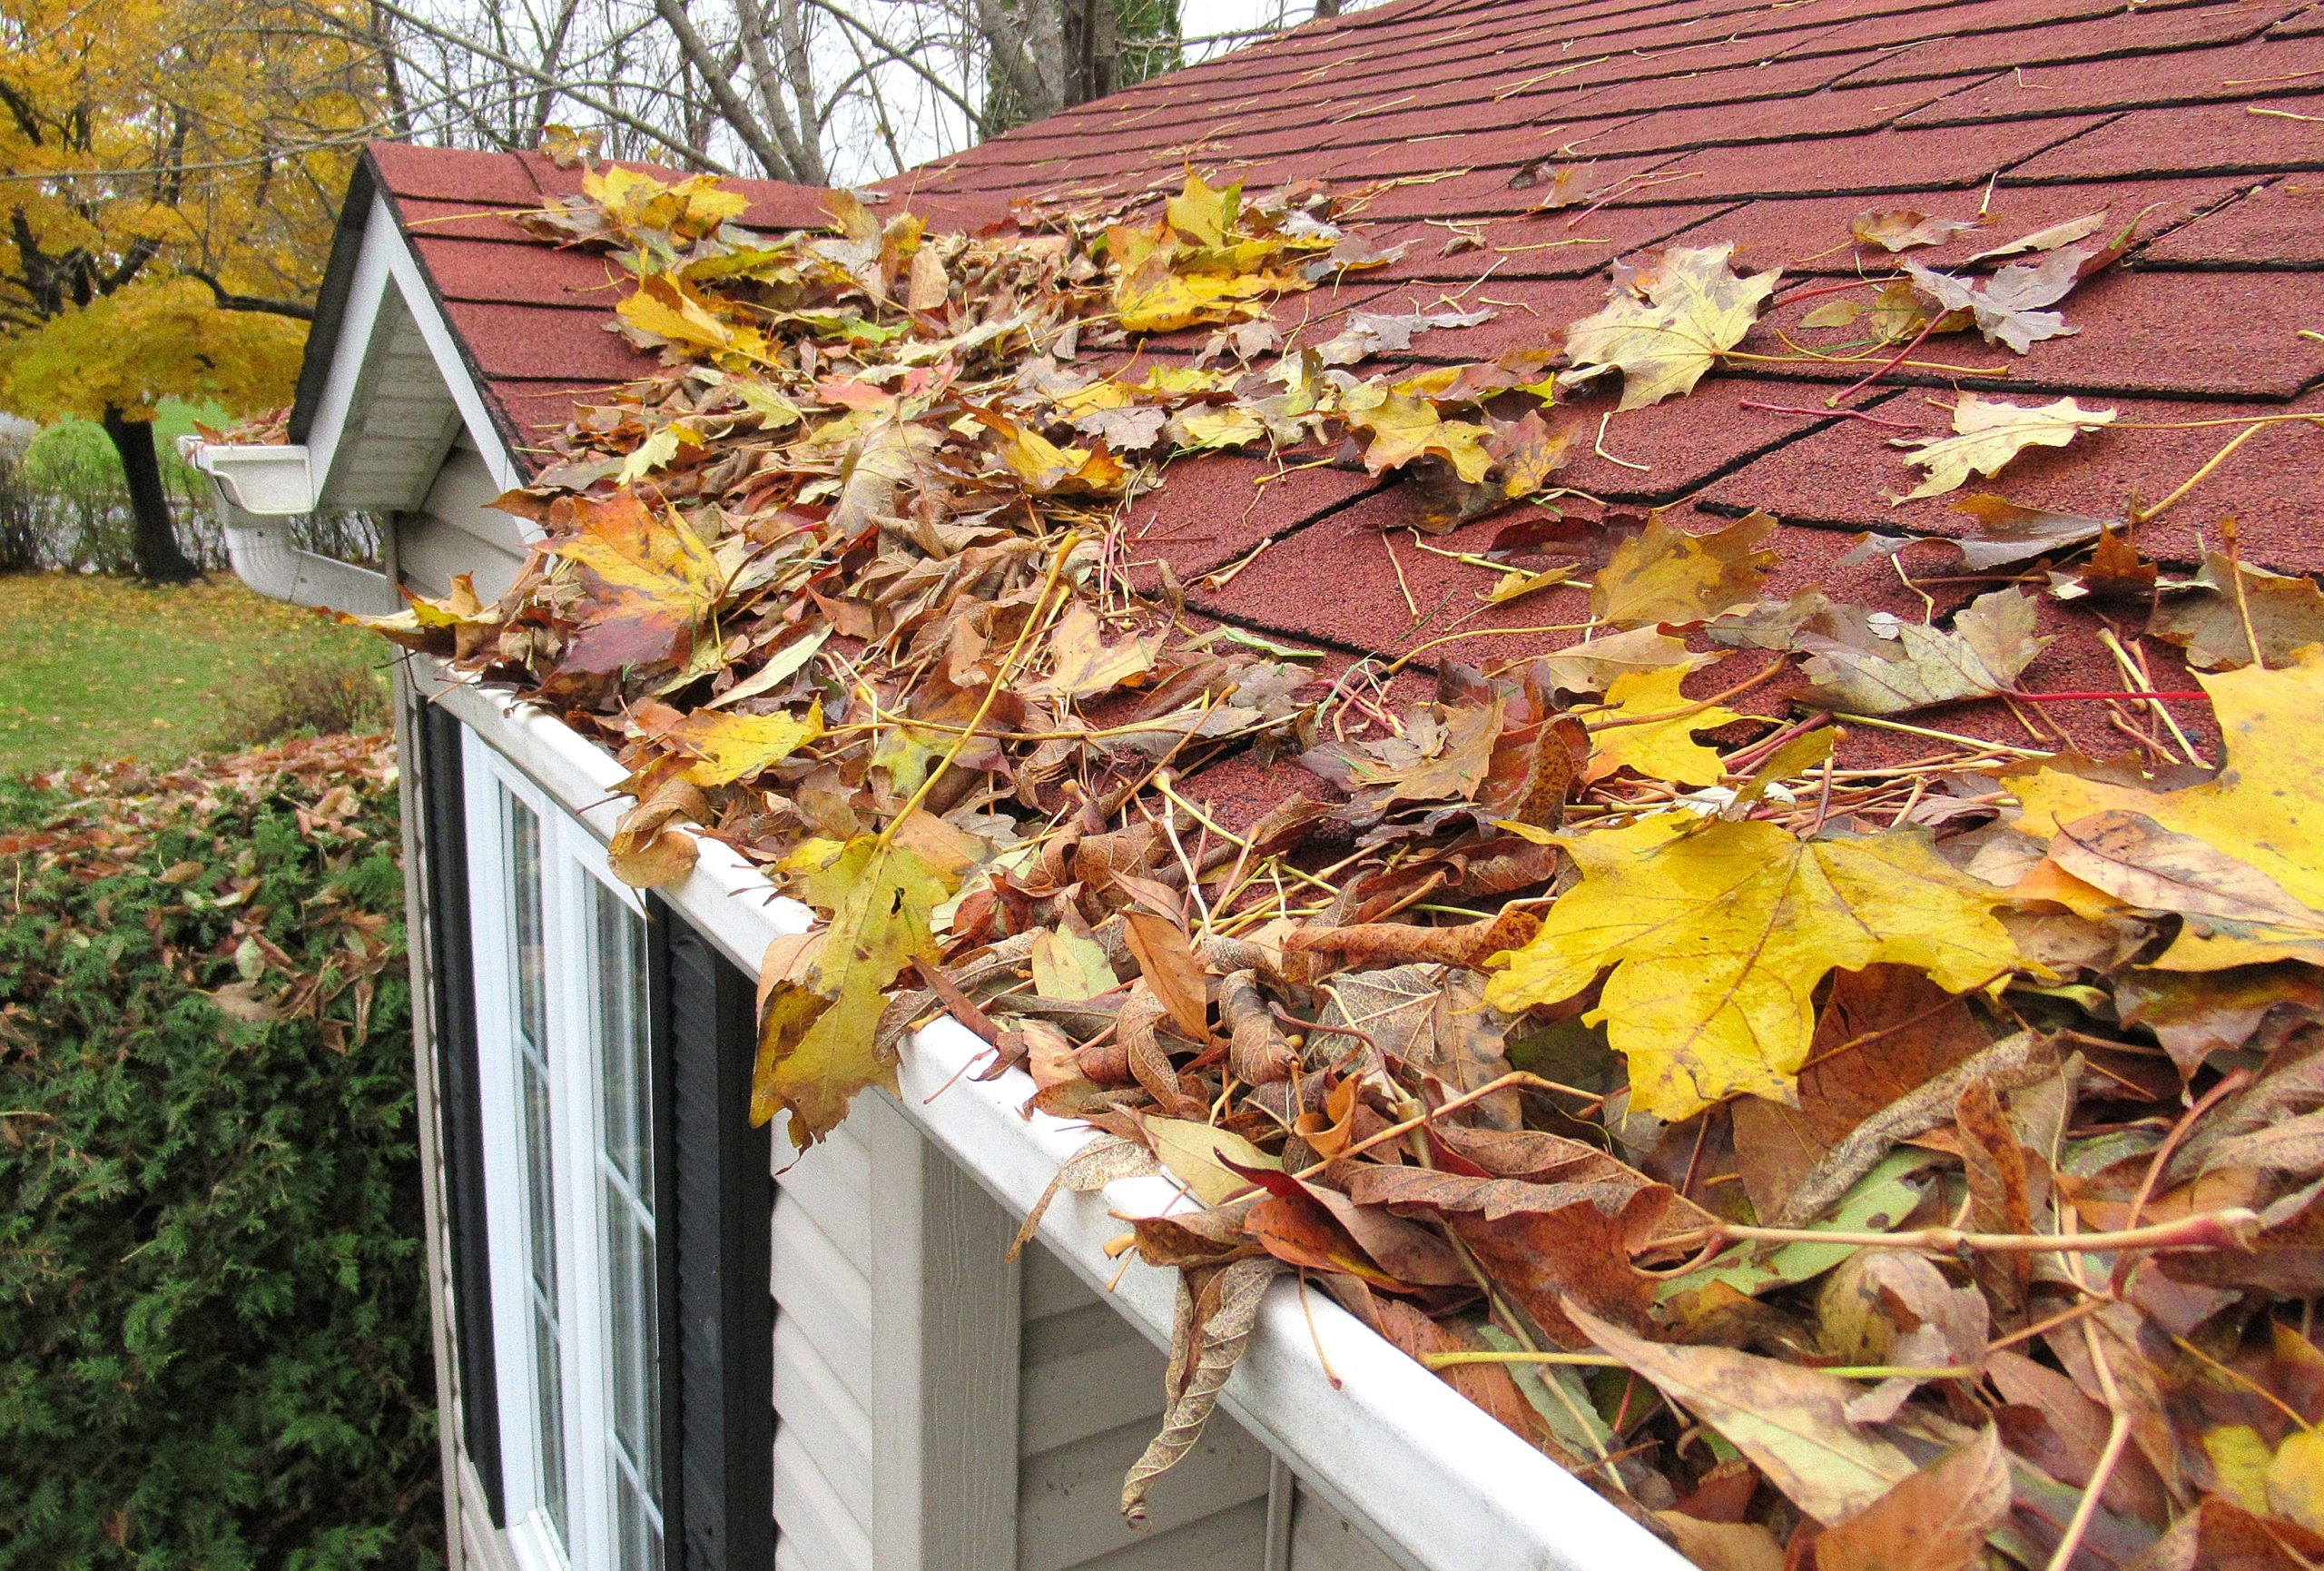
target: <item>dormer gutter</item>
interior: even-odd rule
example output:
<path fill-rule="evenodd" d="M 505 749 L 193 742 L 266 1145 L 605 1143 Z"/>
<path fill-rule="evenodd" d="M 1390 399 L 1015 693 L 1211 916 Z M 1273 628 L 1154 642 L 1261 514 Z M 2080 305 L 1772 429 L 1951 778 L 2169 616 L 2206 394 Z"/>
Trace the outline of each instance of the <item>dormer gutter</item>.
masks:
<path fill-rule="evenodd" d="M 189 435 L 179 440 L 179 452 L 188 465 L 210 479 L 231 568 L 241 580 L 260 594 L 289 603 L 378 615 L 395 611 L 399 602 L 389 576 L 298 548 L 293 538 L 293 519 L 316 510 L 318 488 L 305 444 L 223 444 Z"/>

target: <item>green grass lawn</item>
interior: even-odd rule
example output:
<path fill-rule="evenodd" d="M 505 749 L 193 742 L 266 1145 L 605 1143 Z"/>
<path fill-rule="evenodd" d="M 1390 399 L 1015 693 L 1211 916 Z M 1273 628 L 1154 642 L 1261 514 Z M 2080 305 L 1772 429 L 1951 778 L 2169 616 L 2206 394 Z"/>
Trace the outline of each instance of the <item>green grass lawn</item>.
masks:
<path fill-rule="evenodd" d="M 310 611 L 265 599 L 224 575 L 184 588 L 146 588 L 123 579 L 50 574 L 0 576 L 0 772 L 48 770 L 74 763 L 123 756 L 166 764 L 225 740 L 272 688 L 304 673 L 363 663 L 384 667 L 391 651 L 367 633 L 326 622 Z"/>

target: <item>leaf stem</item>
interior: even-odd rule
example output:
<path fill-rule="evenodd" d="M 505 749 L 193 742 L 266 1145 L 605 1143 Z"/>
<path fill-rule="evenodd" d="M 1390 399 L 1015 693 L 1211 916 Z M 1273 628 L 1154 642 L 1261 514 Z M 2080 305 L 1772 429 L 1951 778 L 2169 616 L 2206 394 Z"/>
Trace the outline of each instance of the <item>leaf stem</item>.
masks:
<path fill-rule="evenodd" d="M 2077 691 L 2036 693 L 2012 688 L 2004 690 L 2004 696 L 2016 700 L 2035 703 L 2073 701 L 2209 701 L 2210 694 L 2200 690 L 2185 691 Z"/>

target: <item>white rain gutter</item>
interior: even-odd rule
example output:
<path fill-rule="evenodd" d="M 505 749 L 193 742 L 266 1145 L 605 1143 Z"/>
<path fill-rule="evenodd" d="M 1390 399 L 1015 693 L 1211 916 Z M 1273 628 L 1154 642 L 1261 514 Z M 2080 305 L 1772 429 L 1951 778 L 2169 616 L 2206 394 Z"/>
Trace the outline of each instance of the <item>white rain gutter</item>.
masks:
<path fill-rule="evenodd" d="M 211 479 L 231 564 L 238 578 L 261 595 L 294 604 L 378 615 L 398 610 L 398 598 L 389 576 L 300 549 L 292 543 L 292 517 L 315 510 L 318 489 L 304 445 L 236 445 L 211 443 L 191 435 L 178 439 L 179 452 L 188 464 Z"/>
<path fill-rule="evenodd" d="M 1360 1524 L 1408 1571 L 1691 1571 L 1687 1561 L 1318 1291 L 1305 1296 L 1287 1279 L 1273 1288 L 1249 1347 L 1222 1396 L 1226 1408 L 1342 1514 Z M 963 1073 L 989 1051 L 967 1028 L 947 1017 L 914 1033 L 902 1052 L 898 1102 L 907 1118 L 1017 1216 L 1028 1213 L 1062 1164 L 1090 1138 L 1087 1127 L 1021 1110 L 1036 1089 L 1021 1069 L 984 1082 Z M 544 711 L 511 706 L 472 684 L 438 675 L 437 699 L 600 837 L 609 839 L 622 808 L 614 788 L 625 771 L 609 756 Z M 1176 1292 L 1172 1273 L 1134 1262 L 1119 1279 L 1104 1246 L 1123 1230 L 1120 1217 L 1158 1215 L 1185 1200 L 1177 1186 L 1159 1177 L 1117 1181 L 1097 1195 L 1059 1194 L 1046 1214 L 1039 1233 L 1079 1277 L 1158 1347 L 1169 1343 Z M 699 860 L 685 879 L 659 892 L 745 973 L 753 975 L 771 940 L 807 929 L 812 914 L 773 891 L 753 866 L 720 842 L 698 836 Z M 414 670 L 425 693 L 432 661 Z"/>

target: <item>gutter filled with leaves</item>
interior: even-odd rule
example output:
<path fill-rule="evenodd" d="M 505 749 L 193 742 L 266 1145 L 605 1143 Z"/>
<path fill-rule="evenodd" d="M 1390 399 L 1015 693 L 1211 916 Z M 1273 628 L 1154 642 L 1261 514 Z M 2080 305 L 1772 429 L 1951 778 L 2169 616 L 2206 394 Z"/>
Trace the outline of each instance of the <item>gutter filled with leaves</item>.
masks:
<path fill-rule="evenodd" d="M 1359 368 L 1478 314 L 1345 315 L 1331 337 L 1278 353 L 1275 302 L 1389 260 L 1312 187 L 1259 201 L 1192 179 L 1157 212 L 1025 210 L 989 232 L 942 235 L 835 193 L 832 232 L 767 238 L 739 229 L 740 196 L 609 167 L 529 227 L 611 254 L 635 275 L 618 328 L 667 368 L 580 410 L 533 486 L 503 500 L 547 533 L 515 587 L 487 606 L 466 588 L 372 625 L 548 709 L 631 769 L 614 867 L 643 886 L 684 875 L 698 827 L 751 857 L 823 921 L 766 955 L 754 1112 L 811 1145 L 893 1071 L 909 1028 L 947 1013 L 1036 1082 L 1035 1106 L 1094 1130 L 1059 1187 L 1167 1172 L 1203 1207 L 1133 1223 L 1122 1247 L 1182 1275 L 1165 1428 L 1125 1482 L 1127 1514 L 1198 1435 L 1274 1278 L 1295 1271 L 1700 1565 L 1863 1566 L 2303 1565 L 2324 1553 L 2324 1370 L 2304 1302 L 2324 1289 L 2324 1119 L 2322 795 L 2299 751 L 2324 719 L 2324 599 L 2224 554 L 2173 582 L 2132 548 L 2136 523 L 2063 518 L 1980 498 L 1968 571 L 2051 562 L 2047 593 L 2152 601 L 2149 627 L 2205 666 L 2227 757 L 2205 760 L 2130 655 L 2121 694 L 2028 693 L 2036 596 L 2004 586 L 1939 628 L 1806 595 L 1763 599 L 1773 521 L 1757 514 L 1708 537 L 1607 513 L 1560 488 L 1559 389 L 1619 373 L 1624 411 L 1686 393 L 1745 340 L 1777 284 L 1732 273 L 1727 246 L 1674 249 L 1619 275 L 1606 307 L 1532 351 L 1390 379 Z M 1524 509 L 1479 566 L 1488 604 L 1589 578 L 1587 639 L 1490 673 L 1441 659 L 1433 693 L 1379 658 L 1338 665 L 1187 614 L 1174 579 L 1138 562 L 1127 505 L 1183 454 L 1222 449 L 1411 474 L 1440 524 Z M 2067 329 L 2053 305 L 2132 242 L 2092 223 L 1995 249 L 2038 255 L 1971 278 L 1905 263 L 1809 326 L 1875 321 L 1866 386 L 1938 333 L 1974 331 L 2012 351 Z M 1930 754 L 1908 766 L 1847 768 L 1848 735 L 1941 702 L 2111 702 L 2145 755 L 2109 765 L 1921 728 Z M 2068 400 L 2036 410 L 1961 394 L 1949 436 L 1912 440 L 1925 497 L 2112 421 Z M 1331 786 L 1233 825 L 1203 805 L 1199 772 L 1228 755 L 1297 762 Z M 1689 697 L 1689 674 L 1734 648 L 1769 658 L 1744 687 Z M 1921 214 L 1865 214 L 1856 238 L 1894 252 L 1928 241 Z M 1773 679 L 1791 683 L 1791 717 L 1751 720 L 1726 703 Z M 1147 336 L 1214 329 L 1196 356 L 1135 353 Z"/>

